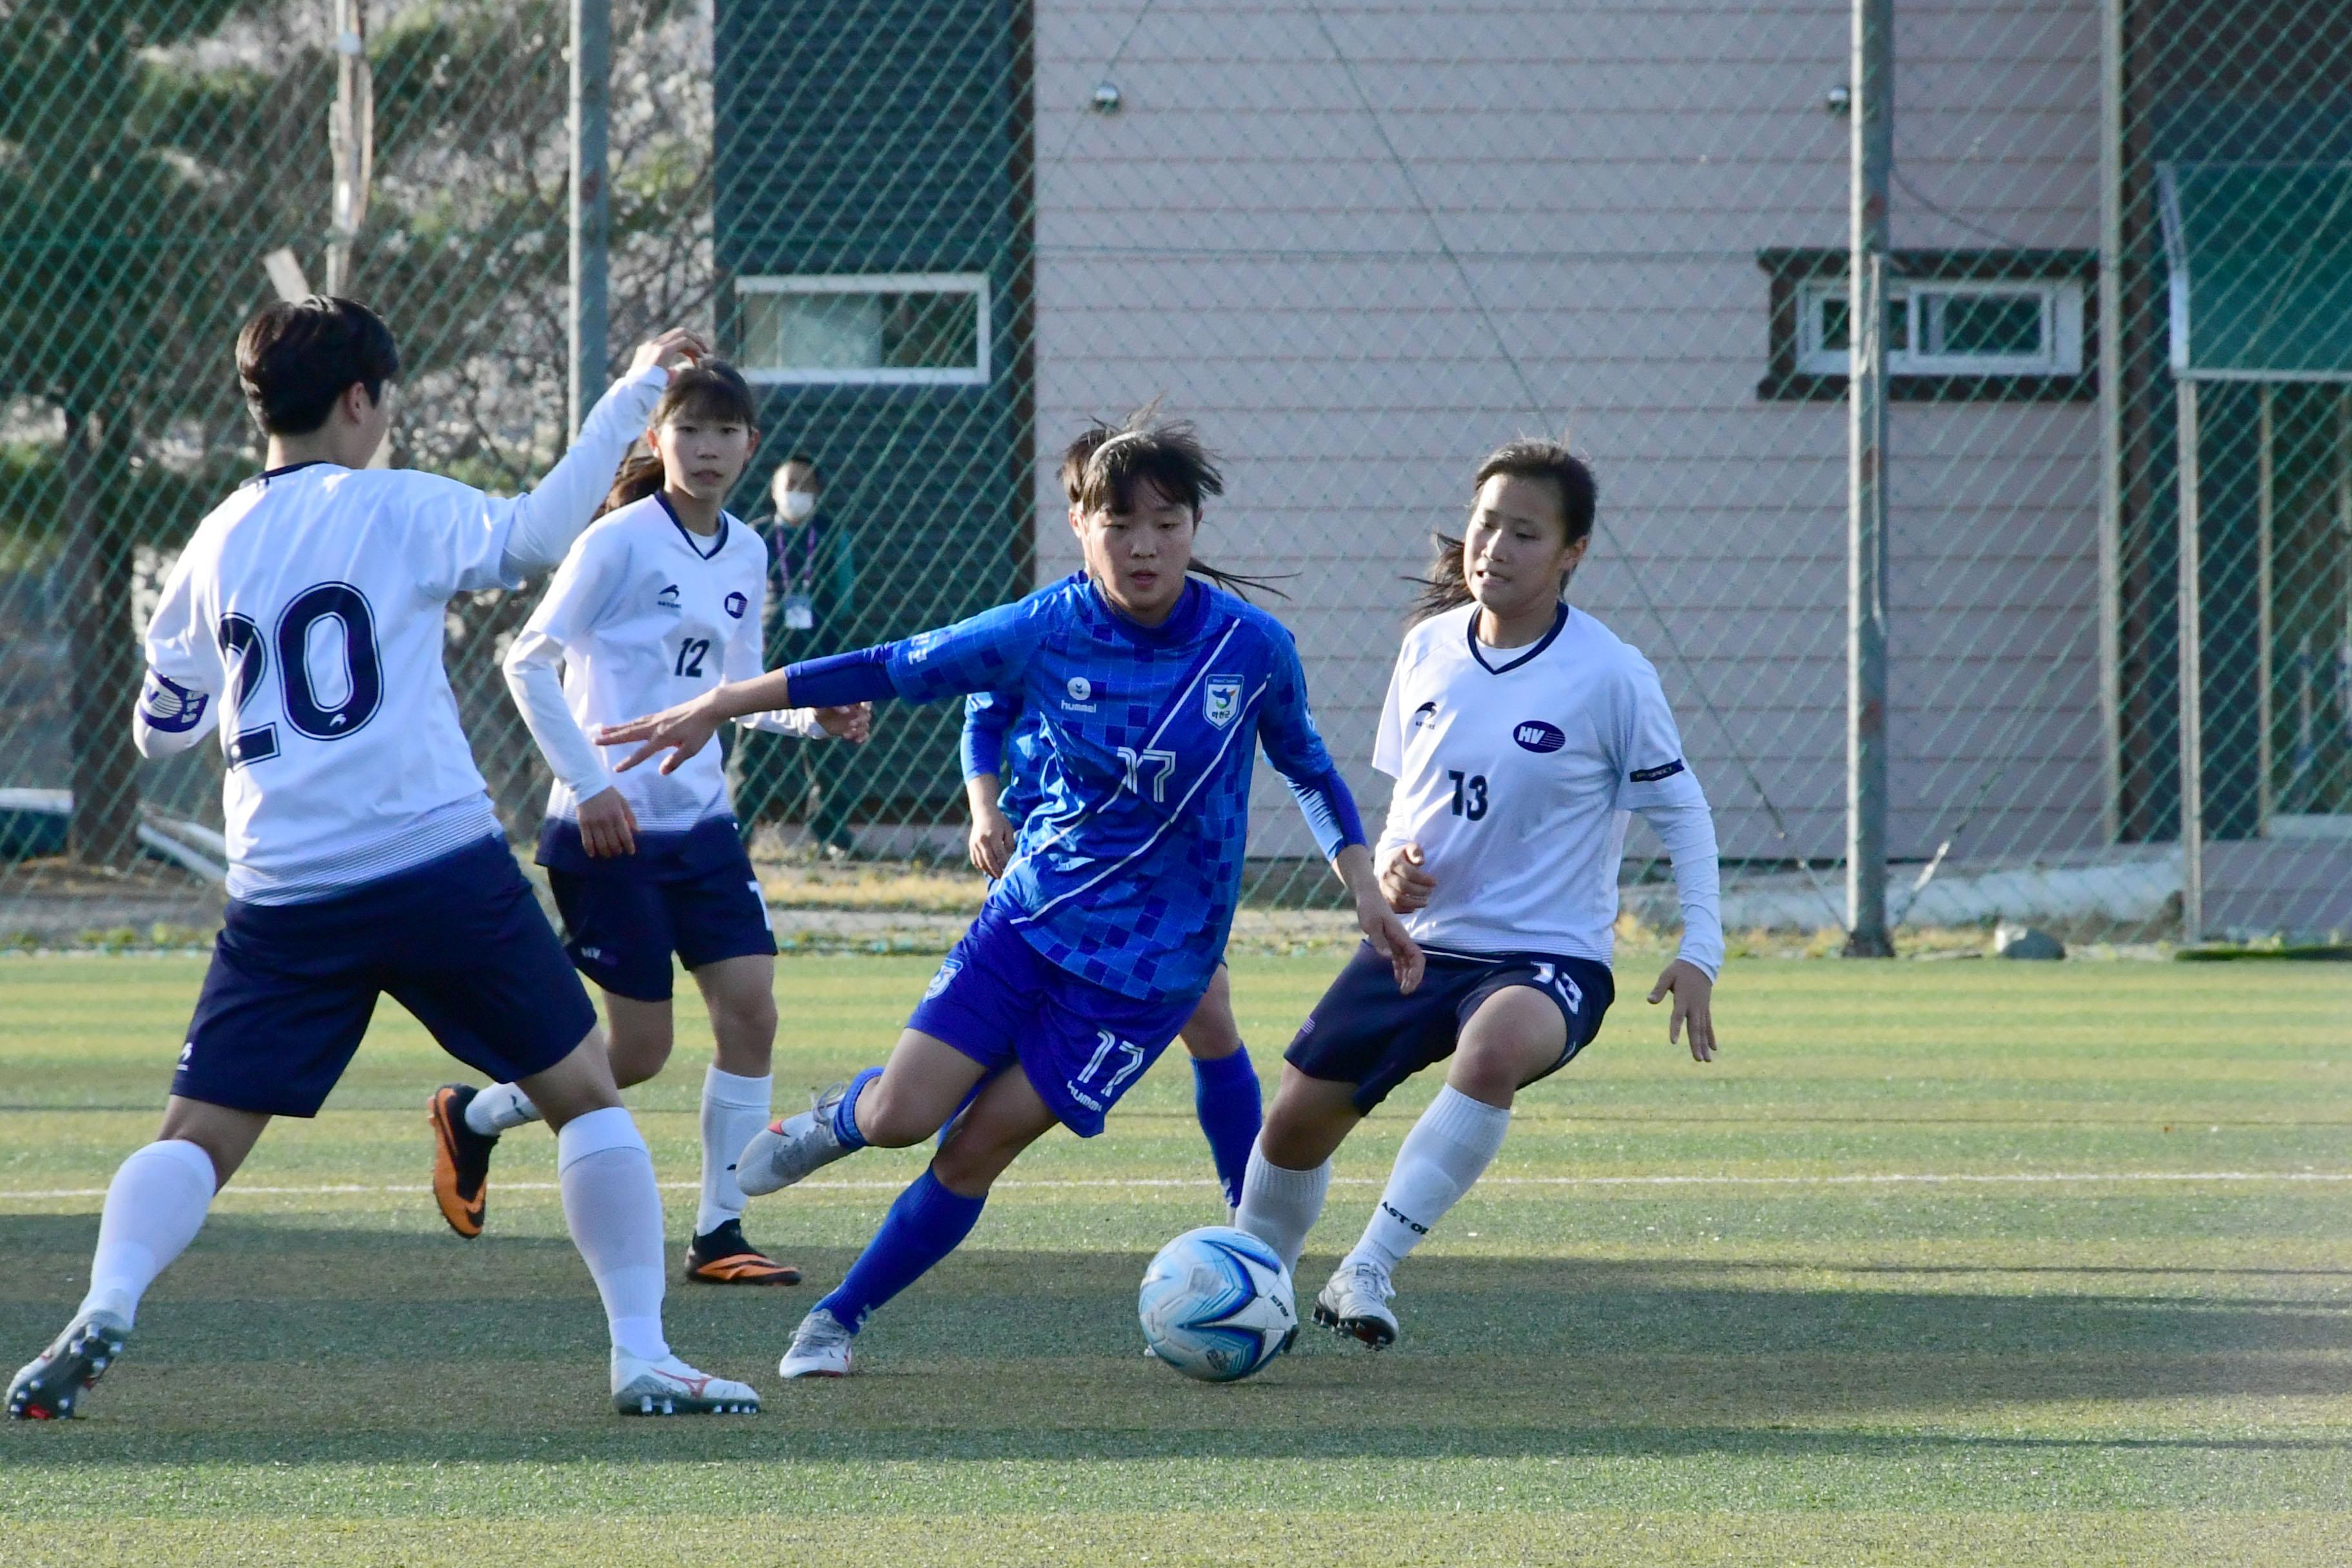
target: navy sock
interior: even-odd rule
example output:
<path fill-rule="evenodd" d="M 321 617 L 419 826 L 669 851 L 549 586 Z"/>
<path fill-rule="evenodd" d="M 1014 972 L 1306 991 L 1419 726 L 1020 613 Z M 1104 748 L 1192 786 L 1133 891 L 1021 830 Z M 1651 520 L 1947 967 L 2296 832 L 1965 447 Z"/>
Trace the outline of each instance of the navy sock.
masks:
<path fill-rule="evenodd" d="M 1251 1151 L 1262 1124 L 1262 1098 L 1259 1081 L 1244 1045 L 1227 1057 L 1213 1059 L 1193 1058 L 1197 1117 L 1211 1146 L 1213 1163 L 1228 1208 L 1238 1205 Z"/>
<path fill-rule="evenodd" d="M 855 1150 L 866 1148 L 869 1142 L 857 1127 L 855 1114 L 857 1102 L 867 1085 L 882 1075 L 884 1068 L 877 1067 L 861 1069 L 853 1079 L 833 1113 L 833 1130 L 845 1147 Z"/>
<path fill-rule="evenodd" d="M 956 1248 L 971 1231 L 984 1206 L 985 1197 L 962 1197 L 950 1191 L 927 1169 L 894 1203 L 880 1227 L 838 1286 L 816 1304 L 855 1332 L 872 1311 L 897 1296 Z"/>

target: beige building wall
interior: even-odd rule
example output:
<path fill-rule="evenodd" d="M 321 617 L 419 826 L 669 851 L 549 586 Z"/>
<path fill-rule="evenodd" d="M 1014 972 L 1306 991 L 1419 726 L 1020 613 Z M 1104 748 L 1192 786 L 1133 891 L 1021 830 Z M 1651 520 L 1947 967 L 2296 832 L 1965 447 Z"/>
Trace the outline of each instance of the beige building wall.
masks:
<path fill-rule="evenodd" d="M 1842 846 L 1845 444 L 1843 404 L 1759 402 L 1768 341 L 1763 247 L 1844 244 L 1848 126 L 1823 105 L 1846 71 L 1849 6 L 1833 3 L 1306 5 L 1297 0 L 1040 0 L 1036 15 L 1039 573 L 1051 577 L 1075 565 L 1051 457 L 1083 421 L 1162 394 L 1229 458 L 1231 490 L 1205 521 L 1202 554 L 1234 569 L 1283 574 L 1327 738 L 1373 813 L 1388 795 L 1368 765 L 1374 721 L 1403 615 L 1433 529 L 1458 521 L 1477 458 L 1507 436 L 1567 428 L 1601 478 L 1602 532 L 1572 595 L 1657 664 L 1734 857 L 1834 856 Z M 2095 405 L 1898 405 L 1892 426 L 1895 852 L 1920 856 L 1966 821 L 1958 854 L 2048 854 L 2092 847 L 2100 835 Z M 1897 247 L 2093 247 L 2097 237 L 2095 3 L 1897 0 Z M 1262 780 L 1257 852 L 1306 849 L 1280 788 Z M 1115 116 L 1086 108 L 1103 79 L 1121 92 Z"/>

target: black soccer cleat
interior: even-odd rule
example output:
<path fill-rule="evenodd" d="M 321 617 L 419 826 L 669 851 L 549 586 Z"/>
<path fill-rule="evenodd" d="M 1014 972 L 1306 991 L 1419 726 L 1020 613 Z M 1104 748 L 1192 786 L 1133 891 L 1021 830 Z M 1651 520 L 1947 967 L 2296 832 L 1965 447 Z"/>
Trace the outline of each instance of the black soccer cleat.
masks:
<path fill-rule="evenodd" d="M 93 1386 L 122 1352 L 131 1332 L 128 1324 L 110 1311 L 95 1310 L 76 1319 L 35 1361 L 21 1368 L 9 1386 L 5 1415 L 12 1420 L 68 1419 L 76 1415 L 81 1394 Z"/>
<path fill-rule="evenodd" d="M 693 1239 L 686 1254 L 684 1278 L 688 1282 L 760 1286 L 787 1286 L 799 1284 L 802 1272 L 795 1267 L 782 1263 L 754 1249 L 744 1237 L 740 1219 L 730 1219 Z"/>
<path fill-rule="evenodd" d="M 487 1177 L 491 1152 L 499 1138 L 475 1132 L 464 1119 L 467 1109 L 478 1091 L 470 1087 L 452 1084 L 435 1090 L 428 1101 L 428 1123 L 436 1136 L 432 1187 L 437 1207 L 451 1229 L 461 1237 L 474 1239 L 482 1233 L 486 1205 Z"/>

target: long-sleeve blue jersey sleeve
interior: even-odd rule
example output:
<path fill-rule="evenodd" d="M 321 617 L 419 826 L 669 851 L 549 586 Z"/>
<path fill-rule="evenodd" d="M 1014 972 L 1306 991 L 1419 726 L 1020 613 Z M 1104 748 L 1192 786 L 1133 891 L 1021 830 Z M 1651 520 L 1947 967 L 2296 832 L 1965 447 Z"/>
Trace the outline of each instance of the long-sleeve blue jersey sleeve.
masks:
<path fill-rule="evenodd" d="M 961 741 L 963 778 L 967 781 L 988 774 L 1003 778 L 1005 737 L 1022 710 L 1017 694 L 1003 692 L 978 692 L 966 697 L 964 722 Z"/>
<path fill-rule="evenodd" d="M 1318 731 L 1307 698 L 1306 679 L 1294 640 L 1285 632 L 1276 637 L 1260 726 L 1260 740 L 1269 762 L 1286 781 L 1327 861 L 1349 845 L 1368 843 L 1356 802 Z"/>
<path fill-rule="evenodd" d="M 1050 588 L 937 630 L 852 652 L 795 663 L 786 668 L 791 696 L 795 706 L 824 707 L 891 698 L 924 703 L 949 696 L 1018 687 L 1050 616 L 1055 591 Z"/>

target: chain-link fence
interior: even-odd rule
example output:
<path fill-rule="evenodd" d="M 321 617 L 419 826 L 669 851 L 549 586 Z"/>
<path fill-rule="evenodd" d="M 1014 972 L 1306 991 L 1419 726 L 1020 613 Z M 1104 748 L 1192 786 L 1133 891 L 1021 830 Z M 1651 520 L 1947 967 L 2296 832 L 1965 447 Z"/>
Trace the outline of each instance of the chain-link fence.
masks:
<path fill-rule="evenodd" d="M 1281 578 L 1328 738 L 1371 808 L 1370 732 L 1412 587 L 1484 452 L 1509 435 L 1567 430 L 1601 475 L 1601 532 L 1572 593 L 1657 664 L 1720 818 L 1731 929 L 1833 932 L 1846 922 L 1852 7 L 1843 4 L 1370 0 L 620 0 L 613 13 L 611 347 L 675 321 L 709 328 L 765 397 L 765 441 L 733 507 L 771 532 L 782 598 L 807 601 L 770 651 L 799 658 L 940 624 L 1071 568 L 1054 459 L 1082 423 L 1161 396 L 1224 455 L 1232 488 L 1204 522 L 1202 553 L 1229 569 Z M 2352 12 L 2325 0 L 1896 0 L 1885 331 L 1887 909 L 1899 942 L 2011 920 L 2090 942 L 2338 933 L 2352 926 Z M 256 457 L 230 365 L 234 327 L 272 291 L 337 283 L 392 321 L 408 363 L 394 460 L 510 489 L 560 451 L 566 420 L 569 12 L 525 0 L 16 0 L 0 14 L 0 934 L 202 920 L 217 858 L 217 755 L 142 763 L 128 742 L 139 627 L 173 549 Z M 862 751 L 777 741 L 733 759 L 740 803 L 769 855 L 961 856 L 955 713 L 900 710 Z M 491 789 L 519 840 L 535 828 L 543 773 L 496 670 L 530 591 L 454 605 L 446 660 Z M 1278 788 L 1262 787 L 1254 841 L 1262 898 L 1310 900 L 1328 885 Z M 775 517 L 769 479 L 792 454 L 812 458 L 823 488 L 814 521 Z M 1637 827 L 1628 909 L 1666 920 L 1673 900 Z"/>

